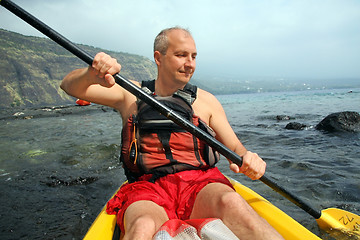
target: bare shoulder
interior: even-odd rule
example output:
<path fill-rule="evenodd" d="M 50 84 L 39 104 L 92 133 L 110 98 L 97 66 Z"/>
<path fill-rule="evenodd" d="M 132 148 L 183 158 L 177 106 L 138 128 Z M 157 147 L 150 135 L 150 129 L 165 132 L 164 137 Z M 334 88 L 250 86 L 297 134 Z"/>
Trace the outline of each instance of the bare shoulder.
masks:
<path fill-rule="evenodd" d="M 198 88 L 197 97 L 199 101 L 198 103 L 202 105 L 201 106 L 205 107 L 206 106 L 210 106 L 208 107 L 214 108 L 221 107 L 221 105 L 220 103 L 214 95 L 209 92 L 202 89 Z"/>
<path fill-rule="evenodd" d="M 209 92 L 202 89 L 198 88 L 197 94 L 197 98 L 193 105 L 194 111 L 196 115 L 197 115 L 204 121 L 208 124 L 210 123 L 210 118 L 216 113 L 222 110 L 221 104 L 220 103 L 214 95 Z"/>

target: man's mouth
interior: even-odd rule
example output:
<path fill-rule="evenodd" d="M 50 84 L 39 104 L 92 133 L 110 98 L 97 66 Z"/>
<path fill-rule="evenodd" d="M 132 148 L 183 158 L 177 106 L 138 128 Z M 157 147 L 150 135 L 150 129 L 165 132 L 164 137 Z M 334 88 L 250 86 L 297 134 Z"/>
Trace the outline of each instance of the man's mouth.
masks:
<path fill-rule="evenodd" d="M 181 74 L 190 75 L 194 72 L 192 70 L 190 71 L 179 71 Z"/>

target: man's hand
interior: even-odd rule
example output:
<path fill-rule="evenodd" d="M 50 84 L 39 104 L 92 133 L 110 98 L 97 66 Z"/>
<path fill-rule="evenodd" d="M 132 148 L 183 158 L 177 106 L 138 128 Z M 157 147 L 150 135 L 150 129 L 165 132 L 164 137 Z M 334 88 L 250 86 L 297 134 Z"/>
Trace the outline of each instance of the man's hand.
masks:
<path fill-rule="evenodd" d="M 243 162 L 241 167 L 240 167 L 234 163 L 230 162 L 230 168 L 233 172 L 238 173 L 240 172 L 244 174 L 253 180 L 256 180 L 260 178 L 264 175 L 266 167 L 266 162 L 261 159 L 257 154 L 249 151 L 248 150 L 242 158 Z"/>
<path fill-rule="evenodd" d="M 121 65 L 118 63 L 116 59 L 102 52 L 99 52 L 94 58 L 93 63 L 91 67 L 89 67 L 89 71 L 96 76 L 97 76 L 97 80 L 100 85 L 110 88 L 111 87 L 115 84 L 115 80 L 113 76 L 114 74 L 119 73 L 121 69 Z"/>

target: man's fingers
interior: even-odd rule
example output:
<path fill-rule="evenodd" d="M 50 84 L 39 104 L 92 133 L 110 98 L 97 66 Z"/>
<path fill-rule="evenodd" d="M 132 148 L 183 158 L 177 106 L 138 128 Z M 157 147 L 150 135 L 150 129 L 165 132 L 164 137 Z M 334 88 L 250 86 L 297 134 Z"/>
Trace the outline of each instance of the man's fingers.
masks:
<path fill-rule="evenodd" d="M 114 75 L 115 74 L 121 71 L 121 66 L 117 61 L 116 59 L 104 53 L 98 53 L 94 58 L 92 66 L 96 71 L 96 75 L 101 78 L 104 78 L 106 74 Z"/>
<path fill-rule="evenodd" d="M 110 74 L 106 74 L 105 77 L 106 87 L 111 87 L 115 84 L 115 80 L 113 76 Z"/>
<path fill-rule="evenodd" d="M 266 163 L 255 153 L 253 153 L 249 151 L 247 151 L 247 152 L 243 157 L 243 162 L 241 166 L 242 167 L 240 167 L 235 164 L 231 162 L 230 163 L 230 168 L 233 172 L 237 173 L 240 172 L 247 176 L 253 180 L 256 180 L 262 177 L 265 172 L 266 167 Z"/>

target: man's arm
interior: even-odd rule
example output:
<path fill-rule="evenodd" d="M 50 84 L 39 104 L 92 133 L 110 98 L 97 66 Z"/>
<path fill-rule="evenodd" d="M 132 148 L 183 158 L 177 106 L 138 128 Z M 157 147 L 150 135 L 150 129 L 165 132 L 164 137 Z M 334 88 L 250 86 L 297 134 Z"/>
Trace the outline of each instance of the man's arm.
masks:
<path fill-rule="evenodd" d="M 218 100 L 212 94 L 208 93 L 206 95 L 207 101 L 211 107 L 209 108 L 210 112 L 209 125 L 216 133 L 216 139 L 223 143 L 227 147 L 231 150 L 238 154 L 242 158 L 243 162 L 242 166 L 240 167 L 230 161 L 230 169 L 235 172 L 240 172 L 244 174 L 250 178 L 254 180 L 259 179 L 265 172 L 266 164 L 257 154 L 247 150 L 243 145 L 236 135 L 229 123 L 226 116 L 225 112 L 222 106 Z"/>
<path fill-rule="evenodd" d="M 118 109 L 120 104 L 124 101 L 125 90 L 116 84 L 115 83 L 115 79 L 111 76 L 121 71 L 121 65 L 117 63 L 116 59 L 112 58 L 108 55 L 103 53 L 98 53 L 94 58 L 93 64 L 87 68 L 79 69 L 70 72 L 63 80 L 60 87 L 67 93 L 72 96 L 85 100 L 100 104 L 109 106 Z"/>

